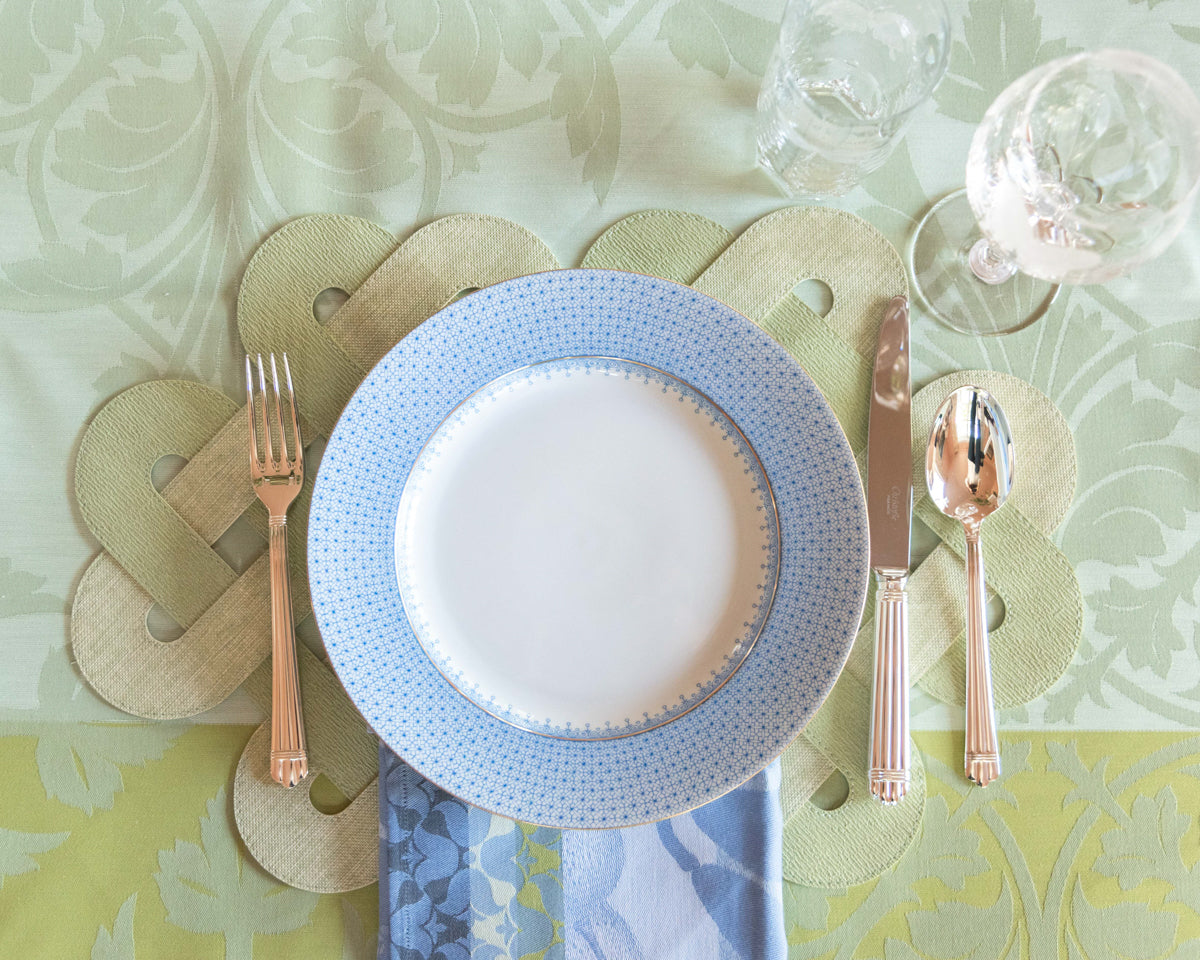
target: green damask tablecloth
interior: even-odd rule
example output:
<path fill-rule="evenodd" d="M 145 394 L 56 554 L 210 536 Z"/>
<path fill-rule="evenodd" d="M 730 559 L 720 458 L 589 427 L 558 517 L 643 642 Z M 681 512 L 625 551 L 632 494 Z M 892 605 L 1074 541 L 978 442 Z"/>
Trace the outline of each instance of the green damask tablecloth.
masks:
<path fill-rule="evenodd" d="M 66 650 L 67 609 L 78 577 L 95 551 L 71 499 L 71 460 L 84 422 L 108 397 L 144 379 L 175 375 L 240 392 L 232 308 L 244 262 L 265 235 L 298 213 L 344 212 L 372 219 L 401 235 L 452 211 L 499 214 L 531 228 L 568 264 L 611 222 L 649 206 L 692 210 L 737 231 L 784 201 L 752 166 L 753 102 L 782 4 L 695 0 L 393 0 L 208 2 L 190 0 L 4 0 L 0 5 L 0 343 L 0 638 L 0 957 L 373 957 L 375 890 L 323 897 L 280 886 L 248 859 L 235 840 L 227 784 L 259 710 L 241 694 L 195 724 L 133 724 L 79 685 Z M 963 367 L 1001 369 L 1034 383 L 1059 406 L 1075 434 L 1080 472 L 1075 502 L 1053 539 L 1076 566 L 1086 603 L 1085 643 L 1067 676 L 1045 698 L 1003 717 L 1006 781 L 986 791 L 965 789 L 957 712 L 916 691 L 914 724 L 932 785 L 921 836 L 896 869 L 849 890 L 785 889 L 794 957 L 1149 957 L 1200 955 L 1200 735 L 1200 596 L 1200 227 L 1196 220 L 1162 259 L 1119 282 L 1064 292 L 1049 317 L 1021 334 L 987 342 L 959 336 L 916 314 L 913 355 L 917 385 Z M 1200 90 L 1200 5 L 1191 0 L 953 0 L 956 37 L 950 73 L 887 167 L 840 203 L 878 226 L 900 249 L 929 201 L 958 186 L 973 127 L 996 94 L 1034 64 L 1075 49 L 1122 44 L 1161 56 Z"/>

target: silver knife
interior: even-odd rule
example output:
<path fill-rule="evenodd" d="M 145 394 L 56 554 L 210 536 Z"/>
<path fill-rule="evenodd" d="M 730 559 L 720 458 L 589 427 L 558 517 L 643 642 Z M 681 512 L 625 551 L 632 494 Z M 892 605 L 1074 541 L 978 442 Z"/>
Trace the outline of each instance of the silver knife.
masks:
<path fill-rule="evenodd" d="M 868 441 L 867 496 L 871 567 L 876 577 L 875 646 L 869 762 L 870 793 L 886 804 L 903 799 L 910 782 L 907 581 L 909 571 L 912 494 L 910 334 L 908 299 L 899 295 L 888 302 L 880 329 L 872 380 Z"/>

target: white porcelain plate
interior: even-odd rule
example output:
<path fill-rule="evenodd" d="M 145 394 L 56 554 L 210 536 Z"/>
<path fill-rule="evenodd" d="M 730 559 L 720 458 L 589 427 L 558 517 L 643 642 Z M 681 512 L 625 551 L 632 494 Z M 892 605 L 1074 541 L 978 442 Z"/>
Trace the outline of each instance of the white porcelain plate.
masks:
<path fill-rule="evenodd" d="M 576 357 L 550 360 L 504 375 L 473 394 L 447 417 L 418 457 L 400 502 L 396 541 L 397 578 L 408 617 L 426 653 L 452 685 L 487 712 L 530 730 L 558 737 L 588 739 L 632 735 L 670 721 L 703 701 L 737 669 L 751 648 L 769 612 L 778 570 L 778 523 L 770 488 L 754 451 L 722 410 L 683 381 L 651 366 L 614 358 Z"/>
<path fill-rule="evenodd" d="M 571 270 L 524 277 L 481 290 L 440 311 L 403 340 L 370 372 L 344 411 L 323 455 L 310 512 L 308 556 L 312 601 L 331 662 L 357 708 L 388 745 L 427 778 L 477 806 L 521 820 L 562 827 L 623 826 L 666 818 L 713 799 L 745 781 L 782 752 L 823 701 L 843 666 L 859 622 L 868 575 L 864 498 L 853 456 L 832 412 L 812 382 L 786 351 L 746 317 L 684 285 L 617 271 Z"/>

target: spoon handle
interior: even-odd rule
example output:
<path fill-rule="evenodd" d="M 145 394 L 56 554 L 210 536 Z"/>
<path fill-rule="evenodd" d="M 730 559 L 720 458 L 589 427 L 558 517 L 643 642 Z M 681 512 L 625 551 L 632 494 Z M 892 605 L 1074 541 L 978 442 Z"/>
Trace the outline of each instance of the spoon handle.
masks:
<path fill-rule="evenodd" d="M 984 787 L 1000 775 L 1000 757 L 992 688 L 986 614 L 986 594 L 983 558 L 978 524 L 966 525 L 966 566 L 968 583 L 966 657 L 965 773 L 967 778 Z"/>
<path fill-rule="evenodd" d="M 871 794 L 884 803 L 891 804 L 903 800 L 910 783 L 908 648 L 907 640 L 908 624 L 906 580 L 905 571 L 876 572 L 877 586 L 875 620 L 876 633 L 871 732 L 869 751 L 869 783 Z"/>

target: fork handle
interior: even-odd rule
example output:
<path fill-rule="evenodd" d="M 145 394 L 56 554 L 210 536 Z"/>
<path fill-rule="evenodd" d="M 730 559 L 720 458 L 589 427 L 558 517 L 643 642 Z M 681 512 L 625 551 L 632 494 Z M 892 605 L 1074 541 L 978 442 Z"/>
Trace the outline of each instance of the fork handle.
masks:
<path fill-rule="evenodd" d="M 270 766 L 272 778 L 286 787 L 294 786 L 307 776 L 308 770 L 305 738 L 301 708 L 298 668 L 289 578 L 286 515 L 269 517 L 269 552 L 271 591 L 272 649 L 272 706 Z"/>
<path fill-rule="evenodd" d="M 909 714 L 907 580 L 906 571 L 876 571 L 875 652 L 868 779 L 871 794 L 883 803 L 891 804 L 903 800 L 910 783 Z"/>

